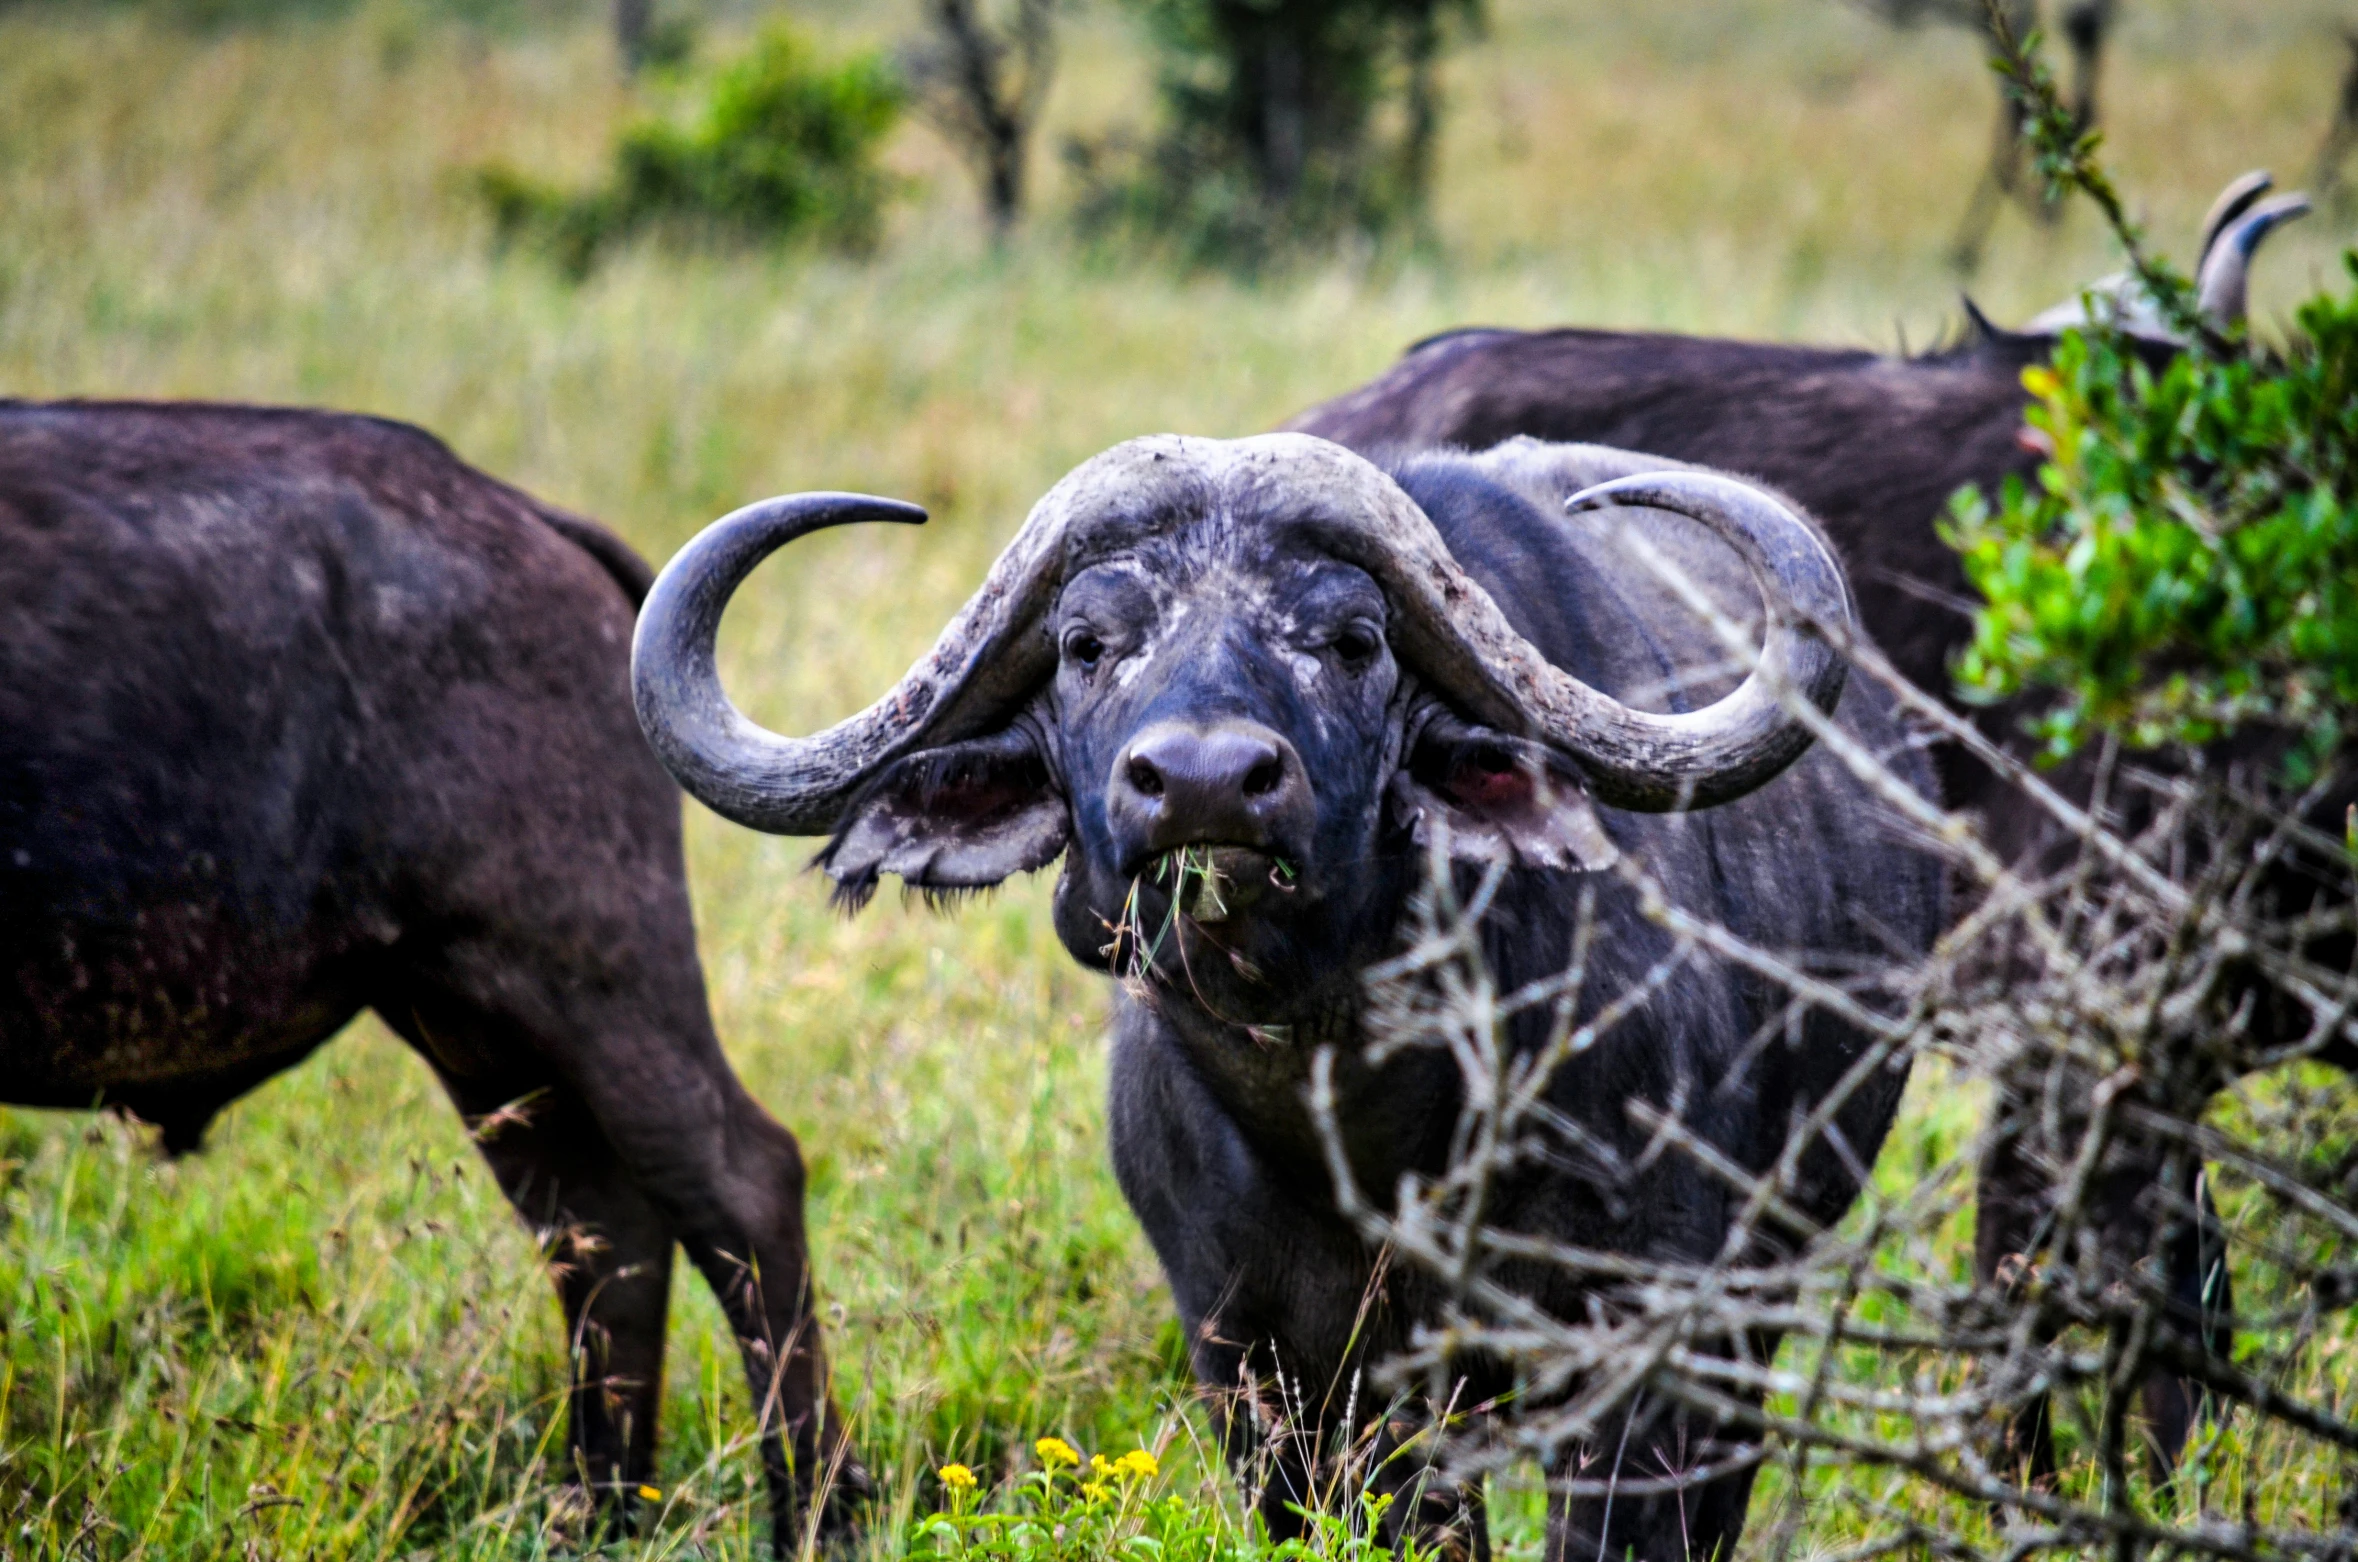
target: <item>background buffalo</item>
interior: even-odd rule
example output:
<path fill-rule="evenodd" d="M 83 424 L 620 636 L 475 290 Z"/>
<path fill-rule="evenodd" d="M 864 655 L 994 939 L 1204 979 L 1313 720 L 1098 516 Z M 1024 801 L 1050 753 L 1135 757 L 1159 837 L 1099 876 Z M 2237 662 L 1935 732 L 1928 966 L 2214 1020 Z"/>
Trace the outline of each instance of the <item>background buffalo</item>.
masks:
<path fill-rule="evenodd" d="M 191 405 L 0 403 L 0 836 L 0 1098 L 19 1106 L 117 1106 L 158 1125 L 167 1150 L 194 1150 L 214 1114 L 372 1010 L 434 1069 L 518 1213 L 548 1242 L 575 1360 L 567 1470 L 606 1503 L 630 1509 L 653 1474 L 673 1248 L 684 1244 L 743 1340 L 784 1549 L 813 1490 L 863 1484 L 827 1395 L 803 1229 L 803 1165 L 794 1139 L 743 1090 L 722 1055 L 707 1012 L 681 858 L 676 793 L 636 737 L 627 694 L 626 643 L 648 572 L 613 534 L 477 473 L 416 429 L 332 414 Z"/>

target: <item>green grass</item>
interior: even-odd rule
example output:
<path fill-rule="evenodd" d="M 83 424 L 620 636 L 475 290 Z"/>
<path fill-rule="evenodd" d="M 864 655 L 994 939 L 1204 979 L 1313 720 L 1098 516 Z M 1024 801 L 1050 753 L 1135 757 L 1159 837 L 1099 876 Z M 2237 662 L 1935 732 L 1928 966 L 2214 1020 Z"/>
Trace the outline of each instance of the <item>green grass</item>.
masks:
<path fill-rule="evenodd" d="M 332 404 L 419 421 L 495 473 L 610 521 L 656 559 L 742 500 L 798 486 L 864 489 L 926 503 L 933 526 L 814 538 L 744 592 L 723 643 L 731 688 L 760 719 L 807 730 L 865 701 L 922 650 L 1039 492 L 1086 455 L 1148 430 L 1243 434 L 1367 378 L 1417 335 L 1463 322 L 1656 325 L 1885 345 L 1933 340 L 1956 312 L 1943 254 L 1988 136 L 1989 88 L 1960 36 L 1887 34 L 1844 5 L 1708 0 L 1677 8 L 1501 0 L 1491 35 L 1451 65 L 1436 248 L 1422 256 L 1342 255 L 1257 286 L 1076 253 L 1057 227 L 1056 137 L 1136 117 L 1146 73 L 1114 7 L 1079 17 L 1040 156 L 1042 220 L 1003 254 L 989 248 L 952 152 L 912 125 L 889 158 L 916 186 L 873 259 L 624 245 L 580 288 L 529 255 L 495 256 L 469 172 L 494 158 L 569 183 L 592 179 L 633 106 L 592 12 L 546 6 L 488 32 L 447 21 L 449 9 L 372 0 L 342 15 L 254 30 L 182 30 L 127 7 L 0 7 L 0 379 L 9 394 L 198 396 Z M 203 1156 L 169 1164 L 122 1126 L 76 1114 L 0 1112 L 0 1553 L 30 1557 L 532 1556 L 568 1543 L 580 1520 L 558 1508 L 560 1328 L 530 1250 L 423 1067 L 369 1022 L 225 1114 Z M 1054 946 L 1040 883 L 938 917 L 886 898 L 852 924 L 829 912 L 802 843 L 770 840 L 691 814 L 692 869 L 719 1027 L 749 1085 L 804 1141 L 818 1271 L 843 1393 L 887 1488 L 880 1545 L 939 1495 L 928 1470 L 953 1458 L 998 1477 L 1027 1468 L 1043 1431 L 1095 1452 L 1161 1447 L 1168 1490 L 1220 1491 L 1189 1419 L 1167 1299 L 1107 1172 L 1101 1117 L 1103 991 Z M 2177 245 L 2223 179 L 2257 163 L 2300 169 L 2319 134 L 2338 62 L 2318 20 L 2289 7 L 2133 8 L 2108 100 L 2123 181 Z M 748 1555 L 762 1529 L 733 1345 L 702 1286 L 683 1277 L 671 1343 L 661 1507 L 644 1555 Z M 1976 293 L 1999 318 L 2018 318 L 2112 264 L 2091 224 L 2039 231 L 2010 215 Z M 2279 310 L 2320 275 L 2338 238 L 2318 219 L 2270 254 L 2256 306 Z M 838 0 L 801 18 L 833 43 L 869 43 L 904 24 Z M 1509 1552 L 1537 1544 L 1529 1495 L 1503 1503 Z M 1917 1113 L 1894 1155 L 1923 1157 L 1942 1127 Z"/>

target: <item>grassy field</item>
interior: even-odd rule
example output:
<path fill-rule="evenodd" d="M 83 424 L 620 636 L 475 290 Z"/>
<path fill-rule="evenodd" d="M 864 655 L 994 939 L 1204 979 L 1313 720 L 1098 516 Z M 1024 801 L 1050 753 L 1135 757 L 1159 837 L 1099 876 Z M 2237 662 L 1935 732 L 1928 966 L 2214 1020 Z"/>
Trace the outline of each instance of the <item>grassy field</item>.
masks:
<path fill-rule="evenodd" d="M 633 104 L 591 7 L 485 32 L 386 0 L 335 20 L 216 32 L 174 30 L 125 7 L 0 6 L 0 393 L 211 397 L 328 404 L 415 420 L 496 474 L 608 520 L 657 560 L 724 508 L 784 488 L 861 488 L 929 505 L 933 526 L 814 540 L 744 593 L 725 640 L 732 690 L 762 720 L 805 730 L 859 705 L 921 651 L 1038 493 L 1075 462 L 1143 431 L 1247 433 L 1368 377 L 1419 334 L 1461 323 L 1606 322 L 1893 346 L 1935 340 L 1957 313 L 1944 254 L 1987 143 L 1990 90 L 1961 35 L 1889 32 L 1835 0 L 1696 0 L 1674 7 L 1498 0 L 1493 26 L 1452 63 L 1435 248 L 1418 256 L 1346 255 L 1258 285 L 1079 256 L 1060 227 L 1055 139 L 1143 115 L 1147 75 L 1122 11 L 1104 0 L 1077 14 L 1041 157 L 1040 219 L 1003 254 L 982 244 L 971 188 L 947 147 L 912 125 L 890 153 L 913 187 L 872 260 L 630 247 L 578 288 L 529 255 L 495 256 L 466 171 L 489 159 L 586 181 Z M 166 1163 L 132 1130 L 86 1116 L 0 1111 L 0 1556 L 537 1556 L 575 1530 L 550 1499 L 562 1377 L 558 1321 L 530 1249 L 423 1067 L 367 1022 L 224 1116 L 203 1156 Z M 931 1490 L 921 1473 L 948 1457 L 1003 1473 L 1046 1431 L 1096 1450 L 1162 1446 L 1172 1481 L 1203 1481 L 1165 1297 L 1106 1170 L 1099 1105 L 1103 992 L 1055 949 L 1038 883 L 939 918 L 885 899 L 855 923 L 830 914 L 798 844 L 692 816 L 693 874 L 720 1029 L 752 1089 L 800 1135 L 810 1159 L 813 1233 L 841 1388 L 889 1493 L 878 1546 Z M 2107 89 L 2118 171 L 2164 241 L 2178 246 L 2217 185 L 2246 166 L 2306 167 L 2340 69 L 2326 6 L 2154 4 L 2133 5 Z M 631 1553 L 747 1556 L 761 1536 L 734 1346 L 699 1282 L 679 1281 L 659 1522 Z M 2044 230 L 2009 214 L 1975 293 L 1995 317 L 2018 318 L 2113 264 L 2084 216 Z M 2264 315 L 2330 275 L 2343 233 L 2316 219 L 2272 252 L 2254 301 Z M 834 47 L 890 37 L 908 18 L 833 0 L 801 14 Z M 1957 1127 L 1916 1111 L 1893 1157 L 1937 1160 Z M 1510 1554 L 1536 1546 L 1532 1503 L 1514 1501 L 1503 1530 Z"/>

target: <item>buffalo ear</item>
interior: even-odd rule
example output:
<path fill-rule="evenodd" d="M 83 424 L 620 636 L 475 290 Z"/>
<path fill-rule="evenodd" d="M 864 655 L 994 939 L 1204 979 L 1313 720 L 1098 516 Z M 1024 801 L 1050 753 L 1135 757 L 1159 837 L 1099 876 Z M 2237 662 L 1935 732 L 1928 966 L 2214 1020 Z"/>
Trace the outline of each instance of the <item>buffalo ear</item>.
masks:
<path fill-rule="evenodd" d="M 1441 713 L 1425 721 L 1409 745 L 1405 762 L 1390 784 L 1390 801 L 1396 817 L 1420 845 L 1430 846 L 1436 829 L 1446 830 L 1449 853 L 1457 861 L 1590 870 L 1611 866 L 1620 855 L 1600 824 L 1577 773 L 1551 749 Z"/>
<path fill-rule="evenodd" d="M 1014 875 L 1047 866 L 1065 849 L 1070 831 L 1068 807 L 1048 765 L 1027 732 L 1011 729 L 991 736 L 912 754 L 890 766 L 855 802 L 816 861 L 834 881 L 837 902 L 855 911 L 874 893 L 880 874 L 897 874 L 910 889 L 943 896 L 989 888 Z"/>

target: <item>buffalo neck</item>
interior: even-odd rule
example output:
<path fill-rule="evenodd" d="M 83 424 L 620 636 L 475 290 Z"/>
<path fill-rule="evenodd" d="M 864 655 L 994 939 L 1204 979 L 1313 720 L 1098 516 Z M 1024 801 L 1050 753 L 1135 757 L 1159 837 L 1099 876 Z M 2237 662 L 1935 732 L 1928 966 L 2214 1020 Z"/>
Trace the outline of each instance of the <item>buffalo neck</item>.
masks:
<path fill-rule="evenodd" d="M 1433 1048 L 1404 1048 L 1379 1065 L 1370 1063 L 1361 973 L 1353 967 L 1287 1006 L 1283 1022 L 1244 1024 L 1216 1014 L 1194 997 L 1165 985 L 1124 984 L 1121 1002 L 1142 1007 L 1156 1020 L 1156 1029 L 1272 1169 L 1327 1192 L 1330 1160 L 1310 1101 L 1317 1058 L 1330 1051 L 1335 1123 L 1361 1189 L 1386 1198 L 1405 1171 L 1433 1175 L 1443 1170 L 1462 1091 L 1447 1052 Z"/>

